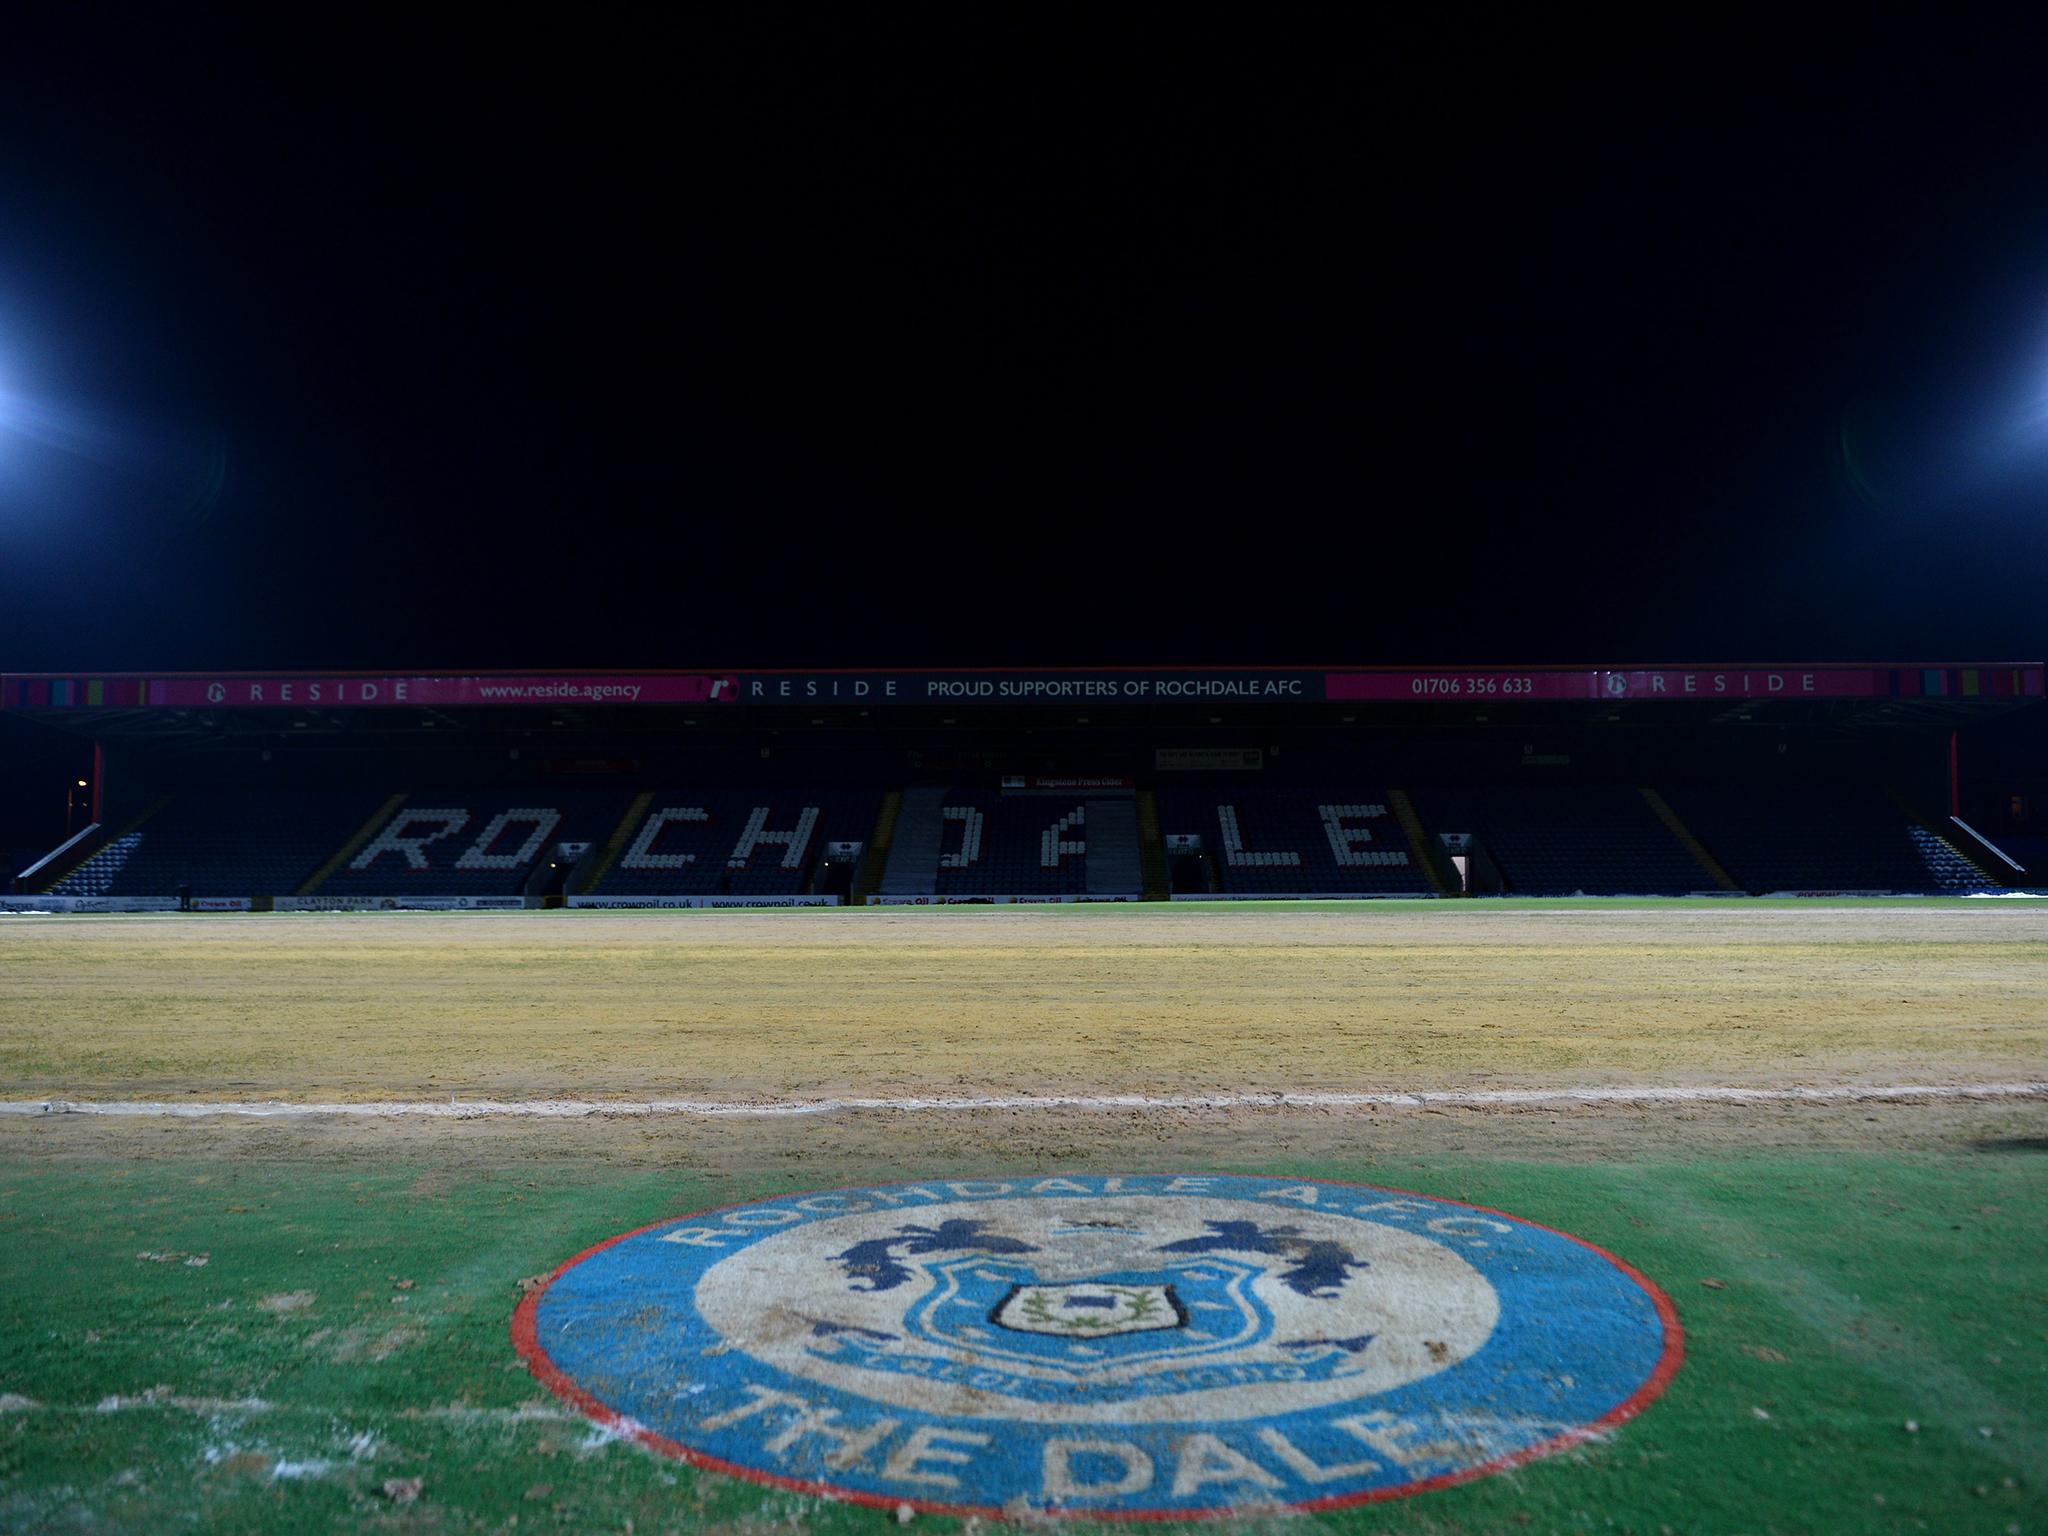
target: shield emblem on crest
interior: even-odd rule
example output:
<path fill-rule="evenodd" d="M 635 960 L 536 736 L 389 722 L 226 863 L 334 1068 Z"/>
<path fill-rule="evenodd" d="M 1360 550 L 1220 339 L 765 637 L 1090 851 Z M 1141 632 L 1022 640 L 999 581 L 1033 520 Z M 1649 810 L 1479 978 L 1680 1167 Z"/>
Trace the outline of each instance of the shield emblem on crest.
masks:
<path fill-rule="evenodd" d="M 996 1307 L 990 1319 L 1000 1327 L 1021 1332 L 1088 1338 L 1185 1326 L 1187 1319 L 1170 1283 L 1127 1284 L 1093 1282 L 1017 1285 Z"/>
<path fill-rule="evenodd" d="M 1249 1282 L 1264 1271 L 1252 1264 L 1207 1258 L 1177 1262 L 1146 1271 L 1121 1271 L 1078 1279 L 1046 1277 L 1020 1261 L 967 1257 L 930 1267 L 932 1287 L 905 1315 L 905 1326 L 912 1337 L 990 1358 L 1082 1377 L 1167 1362 L 1177 1363 L 1258 1343 L 1271 1334 L 1274 1319 Z"/>

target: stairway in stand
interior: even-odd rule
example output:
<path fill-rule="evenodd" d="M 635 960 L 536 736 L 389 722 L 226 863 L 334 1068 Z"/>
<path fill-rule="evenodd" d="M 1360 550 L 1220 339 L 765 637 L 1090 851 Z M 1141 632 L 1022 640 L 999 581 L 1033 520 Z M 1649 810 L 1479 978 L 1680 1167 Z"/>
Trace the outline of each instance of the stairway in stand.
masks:
<path fill-rule="evenodd" d="M 1442 846 L 1430 838 L 1411 799 L 1403 789 L 1389 788 L 1386 797 L 1407 840 L 1411 856 L 1426 877 L 1435 893 L 1440 896 L 1463 895 L 1454 868 L 1449 866 Z"/>
<path fill-rule="evenodd" d="M 1137 792 L 1135 797 L 1144 898 L 1148 900 L 1170 900 L 1170 879 L 1160 826 L 1156 793 L 1148 788 Z"/>
<path fill-rule="evenodd" d="M 1660 792 L 1650 786 L 1639 786 L 1639 793 L 1651 810 L 1721 891 L 1740 893 L 1744 889 L 1698 839 Z"/>
<path fill-rule="evenodd" d="M 584 895 L 595 891 L 609 872 L 631 836 L 639 827 L 653 800 L 653 792 L 643 791 L 636 796 L 607 839 L 579 876 L 572 870 L 572 888 L 566 894 Z M 337 865 L 351 855 L 354 850 L 348 850 L 336 861 Z"/>
<path fill-rule="evenodd" d="M 1136 897 L 1142 894 L 1144 886 L 1140 853 L 1137 808 L 1130 797 L 1097 799 L 1086 802 L 1087 855 L 1085 864 L 1088 894 Z"/>
<path fill-rule="evenodd" d="M 942 813 L 946 792 L 944 788 L 921 787 L 903 791 L 886 868 L 878 888 L 884 902 L 896 897 L 931 896 L 936 892 L 936 879 L 944 832 Z"/>
<path fill-rule="evenodd" d="M 893 848 L 895 830 L 901 811 L 902 791 L 890 790 L 884 796 L 870 838 L 869 846 L 863 854 L 849 898 L 849 905 L 865 905 L 878 889 Z"/>

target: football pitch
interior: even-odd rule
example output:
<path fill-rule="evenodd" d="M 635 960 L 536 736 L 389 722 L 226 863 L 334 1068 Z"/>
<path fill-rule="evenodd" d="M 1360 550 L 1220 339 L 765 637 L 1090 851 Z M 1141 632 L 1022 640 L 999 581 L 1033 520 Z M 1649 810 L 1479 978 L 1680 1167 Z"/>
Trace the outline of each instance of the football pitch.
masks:
<path fill-rule="evenodd" d="M 1701 902 L 1165 906 L 784 912 L 7 918 L 0 932 L 0 1529 L 852 1531 L 1058 1520 L 1067 1531 L 1204 1513 L 1206 1530 L 2035 1532 L 2048 1506 L 2048 914 L 2031 902 Z M 971 1382 L 936 1374 L 948 1351 L 986 1357 Z"/>

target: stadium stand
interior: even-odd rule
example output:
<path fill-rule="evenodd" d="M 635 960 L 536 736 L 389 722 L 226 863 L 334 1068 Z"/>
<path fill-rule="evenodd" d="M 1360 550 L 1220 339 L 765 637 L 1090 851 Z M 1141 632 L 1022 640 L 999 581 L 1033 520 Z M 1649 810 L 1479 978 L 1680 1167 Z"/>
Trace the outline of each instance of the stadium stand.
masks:
<path fill-rule="evenodd" d="M 117 837 L 55 883 L 50 893 L 67 896 L 172 895 L 185 885 L 196 898 L 291 895 L 378 807 L 380 796 L 363 791 L 198 791 L 178 796 L 135 830 Z"/>
<path fill-rule="evenodd" d="M 1714 890 L 1716 883 L 1710 871 L 1691 855 L 1658 817 L 1638 788 L 1627 785 L 1505 785 L 1418 789 L 1410 793 L 1430 833 L 1470 833 L 1500 874 L 1504 893 L 1527 895 L 1677 895 Z"/>
<path fill-rule="evenodd" d="M 1991 890 L 1997 886 L 1937 836 L 1916 825 L 1878 789 L 1849 784 L 1754 787 L 1690 785 L 1664 790 L 1667 799 L 1707 849 L 1750 891 L 1821 890 L 1927 893 Z"/>
<path fill-rule="evenodd" d="M 603 843 L 631 803 L 624 791 L 562 790 L 544 787 L 505 791 L 426 790 L 412 794 L 318 889 L 319 896 L 510 896 L 522 894 L 536 864 L 561 842 Z M 374 798 L 361 814 L 366 815 L 379 803 Z"/>
<path fill-rule="evenodd" d="M 403 798 L 338 789 L 184 791 L 114 829 L 109 841 L 46 889 L 51 896 L 245 898 L 314 894 L 324 898 L 608 896 L 802 896 L 851 891 L 854 868 L 825 868 L 827 844 L 870 842 L 884 797 L 875 789 L 542 787 L 419 791 Z M 1995 890 L 1998 882 L 1899 801 L 1867 783 L 1751 782 L 1652 791 L 1625 784 L 1482 784 L 1398 792 L 1216 783 L 1158 789 L 1154 844 L 1198 836 L 1202 855 L 1177 858 L 1175 884 L 1188 895 L 1432 894 L 1436 884 L 1414 858 L 1415 837 L 1470 833 L 1489 889 L 1524 895 L 1680 895 L 1717 889 L 1943 893 Z M 862 874 L 880 900 L 1139 896 L 1145 883 L 1139 795 L 1005 791 L 983 787 L 915 787 L 901 792 L 886 868 Z M 587 845 L 582 862 L 555 875 L 539 867 L 563 842 Z"/>
<path fill-rule="evenodd" d="M 1169 837 L 1199 835 L 1224 893 L 1432 895 L 1428 876 L 1415 864 L 1399 824 L 1388 808 L 1386 791 L 1351 787 L 1323 790 L 1236 786 L 1193 789 L 1176 787 L 1159 791 L 1161 832 Z"/>
<path fill-rule="evenodd" d="M 795 895 L 810 891 L 828 842 L 864 842 L 871 836 L 881 795 L 854 790 L 675 790 L 654 792 L 619 853 L 591 895 Z"/>
<path fill-rule="evenodd" d="M 169 906 L 182 888 L 220 910 L 287 904 L 487 906 L 689 898 L 688 903 L 1174 896 L 1755 893 L 1773 891 L 1980 892 L 2048 881 L 2043 809 L 2044 669 L 2026 665 L 1267 670 L 1199 668 L 572 674 L 0 677 L 0 745 L 41 787 L 5 798 L 33 850 L 0 866 L 7 904 Z M 1114 699 L 1101 718 L 1066 713 L 1066 700 Z"/>

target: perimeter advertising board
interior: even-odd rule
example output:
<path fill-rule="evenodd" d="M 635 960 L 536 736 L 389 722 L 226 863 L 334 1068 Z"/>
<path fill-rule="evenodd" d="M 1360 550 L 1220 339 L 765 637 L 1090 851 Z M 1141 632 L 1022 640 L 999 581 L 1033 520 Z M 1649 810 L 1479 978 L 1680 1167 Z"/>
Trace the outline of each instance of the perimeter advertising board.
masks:
<path fill-rule="evenodd" d="M 0 707 L 31 710 L 398 708 L 756 705 L 816 708 L 894 705 L 1285 704 L 1324 701 L 1351 704 L 1458 700 L 1509 703 L 1548 700 L 1605 702 L 1935 697 L 2038 698 L 2044 693 L 2040 663 L 1959 667 L 1719 666 L 1704 667 L 1364 669 L 1354 670 L 1233 668 L 546 673 L 500 673 L 465 675 L 278 674 L 69 677 L 44 675 L 0 677 Z"/>

